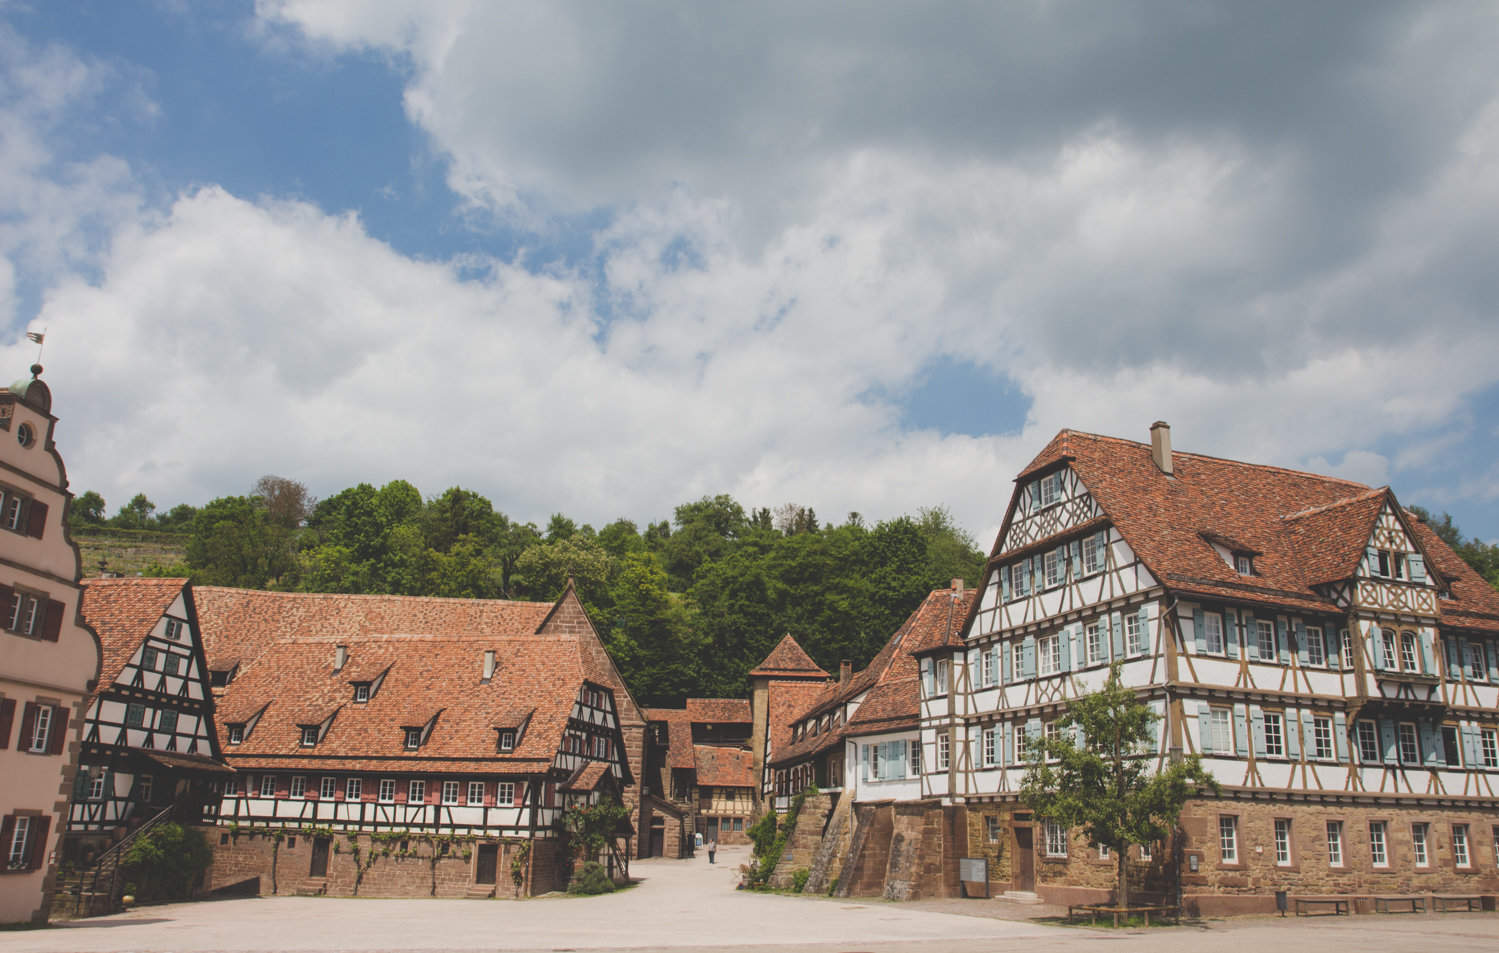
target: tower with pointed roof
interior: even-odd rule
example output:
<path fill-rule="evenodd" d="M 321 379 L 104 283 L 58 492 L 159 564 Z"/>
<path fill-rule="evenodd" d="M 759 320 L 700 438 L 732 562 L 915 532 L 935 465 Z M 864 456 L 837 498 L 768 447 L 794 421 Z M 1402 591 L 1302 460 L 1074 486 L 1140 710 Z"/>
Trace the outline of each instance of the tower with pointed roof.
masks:
<path fill-rule="evenodd" d="M 772 781 L 768 768 L 768 761 L 772 750 L 788 742 L 791 723 L 832 677 L 814 661 L 788 632 L 759 665 L 750 671 L 752 732 L 750 744 L 754 759 L 754 776 L 759 779 L 761 797 L 770 792 Z"/>

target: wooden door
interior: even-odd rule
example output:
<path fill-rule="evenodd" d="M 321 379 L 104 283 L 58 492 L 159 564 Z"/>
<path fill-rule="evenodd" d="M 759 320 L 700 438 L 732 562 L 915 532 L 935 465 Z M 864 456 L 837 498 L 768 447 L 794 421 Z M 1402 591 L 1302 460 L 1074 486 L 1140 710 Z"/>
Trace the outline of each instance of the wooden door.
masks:
<path fill-rule="evenodd" d="M 1018 891 L 1033 891 L 1035 884 L 1035 862 L 1033 840 L 1033 829 L 1028 826 L 1014 828 L 1016 847 L 1017 866 L 1014 889 Z"/>
<path fill-rule="evenodd" d="M 315 837 L 312 844 L 310 877 L 326 877 L 331 839 L 327 837 Z"/>
<path fill-rule="evenodd" d="M 660 857 L 665 855 L 665 824 L 663 819 L 658 818 L 653 820 L 650 832 L 650 839 L 647 856 Z"/>
<path fill-rule="evenodd" d="M 714 817 L 707 818 L 706 839 L 709 842 L 714 842 L 718 840 L 719 824 L 718 818 Z"/>
<path fill-rule="evenodd" d="M 499 844 L 479 844 L 478 848 L 475 878 L 476 884 L 487 885 L 492 885 L 496 883 Z"/>

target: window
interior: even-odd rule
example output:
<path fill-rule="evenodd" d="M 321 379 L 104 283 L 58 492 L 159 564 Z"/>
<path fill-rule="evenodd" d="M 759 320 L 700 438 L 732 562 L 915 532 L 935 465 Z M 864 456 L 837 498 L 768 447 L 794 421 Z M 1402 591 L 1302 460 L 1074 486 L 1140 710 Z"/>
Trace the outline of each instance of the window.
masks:
<path fill-rule="evenodd" d="M 182 662 L 184 661 L 182 657 L 169 652 L 163 654 L 163 672 L 168 675 L 179 675 L 183 669 Z"/>
<path fill-rule="evenodd" d="M 1360 762 L 1366 764 L 1377 764 L 1382 760 L 1381 756 L 1377 730 L 1374 721 L 1363 720 L 1356 723 L 1356 735 Z"/>
<path fill-rule="evenodd" d="M 1099 859 L 1107 861 L 1110 857 L 1110 849 L 1107 845 L 1101 844 L 1097 846 Z"/>
<path fill-rule="evenodd" d="M 271 797 L 275 797 L 275 776 L 270 774 L 261 775 L 259 790 L 259 796 L 263 798 Z"/>
<path fill-rule="evenodd" d="M 408 727 L 403 729 L 404 733 L 404 748 L 408 750 L 414 750 L 420 747 L 421 741 L 422 729 L 417 727 Z"/>
<path fill-rule="evenodd" d="M 986 649 L 980 652 L 981 664 L 980 662 L 982 683 L 985 687 L 995 685 L 995 665 L 996 657 L 990 650 Z"/>
<path fill-rule="evenodd" d="M 1056 720 L 1043 723 L 1043 734 L 1045 739 L 1049 742 L 1055 742 L 1060 736 L 1061 726 Z"/>
<path fill-rule="evenodd" d="M 132 702 L 127 704 L 125 714 L 125 723 L 127 727 L 141 727 L 144 723 L 145 709 L 144 704 Z"/>
<path fill-rule="evenodd" d="M 1048 856 L 1064 858 L 1068 855 L 1068 844 L 1067 829 L 1058 823 L 1048 820 L 1044 824 L 1045 830 L 1046 852 Z"/>
<path fill-rule="evenodd" d="M 1419 656 L 1417 648 L 1417 640 L 1414 632 L 1406 631 L 1401 633 L 1400 639 L 1401 653 L 1401 666 L 1405 671 L 1414 672 L 1420 672 Z"/>
<path fill-rule="evenodd" d="M 1461 767 L 1461 746 L 1459 728 L 1453 725 L 1444 725 L 1440 727 L 1443 744 L 1443 754 L 1446 765 L 1452 767 Z"/>
<path fill-rule="evenodd" d="M 948 690 L 949 674 L 949 660 L 945 658 L 936 660 L 935 668 L 936 690 L 936 695 L 946 695 Z"/>
<path fill-rule="evenodd" d="M 1094 664 L 1107 661 L 1107 652 L 1101 624 L 1096 621 L 1087 624 L 1085 631 L 1086 650 L 1088 664 Z"/>
<path fill-rule="evenodd" d="M 26 499 L 14 491 L 7 489 L 0 492 L 0 524 L 3 528 L 13 531 L 20 532 L 27 523 L 25 519 Z"/>
<path fill-rule="evenodd" d="M 1259 659 L 1267 661 L 1277 660 L 1278 656 L 1273 620 L 1259 619 L 1256 622 L 1256 634 L 1257 654 Z"/>
<path fill-rule="evenodd" d="M 1327 821 L 1326 830 L 1329 861 L 1329 867 L 1343 867 L 1342 835 L 1343 825 L 1341 821 Z"/>
<path fill-rule="evenodd" d="M 1126 652 L 1130 655 L 1137 655 L 1145 653 L 1144 637 L 1140 614 L 1132 613 L 1124 616 L 1124 622 L 1126 642 Z"/>
<path fill-rule="evenodd" d="M 1207 652 L 1215 654 L 1224 654 L 1225 646 L 1222 617 L 1219 613 L 1209 612 L 1203 615 L 1205 631 L 1205 644 Z"/>
<path fill-rule="evenodd" d="M 360 800 L 362 796 L 362 783 L 360 778 L 351 777 L 347 779 L 345 787 L 345 795 L 347 800 Z"/>
<path fill-rule="evenodd" d="M 1470 643 L 1467 648 L 1468 666 L 1468 680 L 1487 680 L 1487 671 L 1484 647 L 1480 644 Z"/>
<path fill-rule="evenodd" d="M 238 723 L 227 725 L 227 735 L 228 743 L 232 745 L 237 745 L 243 743 L 245 725 Z"/>
<path fill-rule="evenodd" d="M 1420 823 L 1413 823 L 1411 828 L 1414 865 L 1419 868 L 1429 867 L 1429 856 L 1427 847 L 1429 824 L 1422 822 Z"/>
<path fill-rule="evenodd" d="M 1043 477 L 1040 481 L 1040 494 L 1041 504 L 1043 508 L 1059 502 L 1061 498 L 1062 473 L 1058 472 Z"/>
<path fill-rule="evenodd" d="M 485 785 L 483 781 L 472 781 L 468 783 L 467 796 L 467 804 L 470 806 L 480 806 L 484 805 Z"/>
<path fill-rule="evenodd" d="M 379 782 L 377 796 L 379 801 L 388 803 L 395 801 L 395 787 L 396 783 L 394 779 L 381 779 Z"/>
<path fill-rule="evenodd" d="M 317 745 L 319 732 L 318 726 L 312 725 L 301 726 L 301 738 L 300 743 L 302 747 L 311 747 Z"/>
<path fill-rule="evenodd" d="M 1054 549 L 1046 552 L 1043 558 L 1045 585 L 1048 589 L 1054 587 L 1061 583 L 1062 550 Z"/>
<path fill-rule="evenodd" d="M 1039 675 L 1044 676 L 1058 673 L 1061 669 L 1060 637 L 1056 634 L 1037 638 L 1038 671 Z"/>
<path fill-rule="evenodd" d="M 1454 824 L 1452 828 L 1452 838 L 1454 862 L 1457 867 L 1466 868 L 1472 865 L 1468 845 L 1468 824 Z"/>
<path fill-rule="evenodd" d="M 937 735 L 937 768 L 940 770 L 948 770 L 950 763 L 950 739 L 947 733 L 942 732 Z"/>
<path fill-rule="evenodd" d="M 909 773 L 911 777 L 919 777 L 921 773 L 921 743 L 917 740 L 913 740 L 909 746 Z"/>
<path fill-rule="evenodd" d="M 1274 842 L 1276 862 L 1277 866 L 1288 866 L 1292 863 L 1291 844 L 1291 820 L 1287 818 L 1275 818 L 1274 823 Z"/>
<path fill-rule="evenodd" d="M 996 726 L 986 726 L 982 731 L 983 764 L 987 767 L 991 767 L 999 763 L 998 748 L 999 731 Z"/>
<path fill-rule="evenodd" d="M 411 780 L 408 784 L 408 789 L 407 802 L 411 804 L 420 804 L 425 802 L 425 780 Z"/>
<path fill-rule="evenodd" d="M 1202 737 L 1204 752 L 1217 753 L 1234 753 L 1234 744 L 1230 710 L 1226 708 L 1214 708 L 1209 710 L 1209 718 L 1207 728 Z"/>
<path fill-rule="evenodd" d="M 1234 563 L 1236 572 L 1241 575 L 1253 575 L 1253 564 L 1251 555 L 1237 552 L 1234 556 Z"/>
<path fill-rule="evenodd" d="M 1083 566 L 1083 574 L 1091 574 L 1101 571 L 1104 567 L 1105 537 L 1103 533 L 1098 533 L 1089 536 L 1083 540 L 1082 546 Z"/>
<path fill-rule="evenodd" d="M 47 599 L 44 595 L 12 590 L 8 615 L 4 619 L 4 628 L 22 636 L 36 636 L 55 639 L 56 633 L 48 619 L 60 624 L 62 609 L 60 604 Z"/>
<path fill-rule="evenodd" d="M 369 701 L 371 685 L 367 682 L 356 682 L 353 687 L 354 689 L 354 703 L 365 703 Z"/>
<path fill-rule="evenodd" d="M 1372 865 L 1376 867 L 1388 867 L 1388 858 L 1386 840 L 1386 821 L 1371 821 L 1369 827 L 1369 837 L 1371 860 Z"/>
<path fill-rule="evenodd" d="M 13 826 L 10 842 L 6 845 L 7 869 L 12 870 L 33 869 L 32 856 L 34 852 L 31 848 L 30 842 L 33 817 L 25 815 L 11 815 L 5 819 Z"/>
<path fill-rule="evenodd" d="M 1281 713 L 1265 712 L 1263 716 L 1264 745 L 1266 757 L 1283 757 L 1285 753 L 1283 729 L 1283 717 Z"/>
<path fill-rule="evenodd" d="M 1318 760 L 1334 760 L 1334 747 L 1331 718 L 1318 716 L 1313 718 L 1313 748 L 1312 757 Z"/>
<path fill-rule="evenodd" d="M 1326 662 L 1325 647 L 1323 631 L 1320 627 L 1307 627 L 1305 631 L 1306 645 L 1306 652 L 1309 664 L 1318 667 L 1325 666 Z"/>
<path fill-rule="evenodd" d="M 165 627 L 165 632 L 167 640 L 179 641 L 185 638 L 185 631 L 183 623 L 176 619 L 168 618 Z"/>
<path fill-rule="evenodd" d="M 1411 723 L 1400 723 L 1398 741 L 1400 761 L 1405 764 L 1419 764 L 1421 759 L 1417 730 L 1415 725 Z"/>
<path fill-rule="evenodd" d="M 297 798 L 302 798 L 306 796 L 306 776 L 293 776 L 290 782 L 289 793 L 290 797 Z"/>
<path fill-rule="evenodd" d="M 1011 567 L 1011 574 L 1013 595 L 1017 598 L 1027 596 L 1030 591 L 1030 578 L 1031 562 L 1027 559 L 1020 562 Z"/>
<path fill-rule="evenodd" d="M 159 652 L 154 648 L 147 646 L 142 649 L 140 667 L 146 671 L 156 671 Z"/>
<path fill-rule="evenodd" d="M 1023 663 L 1023 644 L 1020 640 L 1016 640 L 1012 645 L 1012 671 L 1015 679 L 1020 679 L 1024 668 Z"/>
<path fill-rule="evenodd" d="M 1017 760 L 1025 761 L 1030 760 L 1033 756 L 1030 750 L 1031 742 L 1023 724 L 1016 724 L 1014 730 L 1014 746 Z"/>
<path fill-rule="evenodd" d="M 516 787 L 515 782 L 498 782 L 496 792 L 496 805 L 510 805 L 514 803 Z"/>
<path fill-rule="evenodd" d="M 104 797 L 106 778 L 105 773 L 102 769 L 99 773 L 90 778 L 87 796 L 88 800 L 100 800 Z"/>
<path fill-rule="evenodd" d="M 1480 732 L 1480 749 L 1482 764 L 1484 768 L 1499 768 L 1499 731 L 1493 728 L 1483 728 Z"/>
<path fill-rule="evenodd" d="M 1141 843 L 1139 846 L 1139 857 L 1140 861 L 1148 863 L 1153 861 L 1153 846 L 1149 843 Z"/>
<path fill-rule="evenodd" d="M 320 779 L 319 798 L 325 800 L 331 800 L 335 798 L 337 786 L 336 778 L 329 776 L 325 776 Z"/>
<path fill-rule="evenodd" d="M 1000 831 L 1000 824 L 998 818 L 991 816 L 986 816 L 985 821 L 986 839 L 988 843 L 995 844 L 999 843 Z"/>
<path fill-rule="evenodd" d="M 1237 818 L 1233 816 L 1220 816 L 1219 829 L 1220 859 L 1223 864 L 1237 864 Z"/>
<path fill-rule="evenodd" d="M 157 730 L 164 733 L 170 734 L 176 732 L 179 716 L 178 712 L 174 709 L 164 709 L 159 712 Z"/>
<path fill-rule="evenodd" d="M 1354 655 L 1352 639 L 1349 629 L 1341 629 L 1339 634 L 1340 644 L 1340 650 L 1342 658 L 1342 667 L 1348 669 L 1352 669 L 1354 665 Z"/>
<path fill-rule="evenodd" d="M 1381 633 L 1381 638 L 1384 668 L 1390 670 L 1398 669 L 1398 662 L 1395 644 L 1395 635 L 1392 630 L 1384 629 Z"/>
<path fill-rule="evenodd" d="M 25 740 L 27 750 L 33 753 L 44 753 L 48 751 L 50 730 L 53 714 L 53 708 L 48 705 L 30 705 L 33 715 L 31 736 Z"/>
<path fill-rule="evenodd" d="M 1385 550 L 1379 550 L 1376 555 L 1375 574 L 1380 576 L 1389 577 L 1391 574 L 1391 555 L 1389 551 Z"/>
<path fill-rule="evenodd" d="M 442 804 L 447 805 L 455 805 L 459 803 L 459 782 L 455 781 L 444 781 L 442 789 L 441 800 Z"/>
<path fill-rule="evenodd" d="M 512 730 L 501 730 L 498 734 L 498 750 L 502 752 L 508 752 L 513 750 L 515 746 L 515 732 Z"/>

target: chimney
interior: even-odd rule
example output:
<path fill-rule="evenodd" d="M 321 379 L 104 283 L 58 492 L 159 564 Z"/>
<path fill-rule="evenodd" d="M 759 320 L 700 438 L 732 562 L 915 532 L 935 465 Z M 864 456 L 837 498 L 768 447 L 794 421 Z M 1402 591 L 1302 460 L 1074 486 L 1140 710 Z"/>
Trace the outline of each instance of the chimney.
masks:
<path fill-rule="evenodd" d="M 839 678 L 840 684 L 848 682 L 851 678 L 852 672 L 852 664 L 851 660 L 845 659 L 840 661 Z"/>
<path fill-rule="evenodd" d="M 1151 425 L 1151 432 L 1152 460 L 1160 471 L 1169 477 L 1174 474 L 1172 448 L 1169 424 L 1163 421 L 1157 421 Z"/>
<path fill-rule="evenodd" d="M 487 683 L 491 681 L 495 672 L 496 666 L 496 653 L 494 649 L 484 650 L 483 657 L 483 669 L 482 682 Z"/>
<path fill-rule="evenodd" d="M 336 645 L 333 672 L 338 674 L 345 666 L 348 659 L 348 649 L 346 645 Z"/>
<path fill-rule="evenodd" d="M 965 581 L 962 577 L 952 578 L 950 587 L 953 592 L 960 595 L 965 591 Z"/>

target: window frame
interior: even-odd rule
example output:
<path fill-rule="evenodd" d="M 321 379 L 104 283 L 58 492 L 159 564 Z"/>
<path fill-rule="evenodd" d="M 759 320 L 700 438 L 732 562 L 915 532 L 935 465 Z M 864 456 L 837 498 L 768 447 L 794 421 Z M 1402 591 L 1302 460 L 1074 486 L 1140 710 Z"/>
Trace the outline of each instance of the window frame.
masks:
<path fill-rule="evenodd" d="M 1472 865 L 1472 854 L 1469 841 L 1469 825 L 1465 823 L 1454 823 L 1451 830 L 1454 864 L 1455 867 L 1462 869 L 1470 869 Z"/>
<path fill-rule="evenodd" d="M 424 779 L 408 779 L 407 804 L 421 804 L 425 803 L 426 793 L 426 783 Z"/>
<path fill-rule="evenodd" d="M 14 822 L 11 844 L 5 845 L 5 869 L 9 871 L 18 871 L 31 869 L 30 864 L 32 852 L 30 841 L 33 815 L 18 815 L 12 815 Z"/>
<path fill-rule="evenodd" d="M 1256 642 L 1258 659 L 1262 661 L 1278 661 L 1278 647 L 1274 625 L 1274 621 L 1270 619 L 1256 619 Z"/>
<path fill-rule="evenodd" d="M 1095 619 L 1085 624 L 1085 642 L 1086 664 L 1090 666 L 1107 662 L 1108 656 L 1102 622 Z"/>
<path fill-rule="evenodd" d="M 419 750 L 421 743 L 422 728 L 418 727 L 403 727 L 403 750 L 412 751 Z"/>
<path fill-rule="evenodd" d="M 1479 727 L 1479 750 L 1483 768 L 1490 769 L 1499 768 L 1499 729 L 1491 727 Z"/>
<path fill-rule="evenodd" d="M 349 801 L 358 801 L 362 800 L 362 779 L 358 777 L 348 777 L 345 782 L 345 799 Z"/>
<path fill-rule="evenodd" d="M 517 789 L 515 781 L 497 781 L 496 785 L 495 806 L 513 806 Z"/>
<path fill-rule="evenodd" d="M 949 736 L 945 731 L 939 731 L 937 737 L 937 766 L 938 770 L 948 770 L 950 767 L 951 749 L 951 744 Z"/>
<path fill-rule="evenodd" d="M 1386 869 L 1390 866 L 1389 862 L 1388 841 L 1388 822 L 1381 820 L 1374 820 L 1369 822 L 1369 840 L 1371 867 Z"/>
<path fill-rule="evenodd" d="M 1146 650 L 1144 628 L 1139 613 L 1131 612 L 1124 615 L 1125 647 L 1126 655 L 1131 656 L 1142 655 Z"/>
<path fill-rule="evenodd" d="M 1329 716 L 1314 715 L 1312 720 L 1313 724 L 1313 759 L 1321 761 L 1332 761 L 1336 759 L 1334 736 L 1333 719 Z"/>
<path fill-rule="evenodd" d="M 31 727 L 31 737 L 26 739 L 19 739 L 25 743 L 24 752 L 35 754 L 46 754 L 50 750 L 51 732 L 54 719 L 54 706 L 46 703 L 37 702 L 33 708 L 33 719 Z"/>
<path fill-rule="evenodd" d="M 1324 630 L 1322 626 L 1304 626 L 1308 663 L 1309 665 L 1317 667 L 1326 667 L 1327 662 Z"/>
<path fill-rule="evenodd" d="M 1055 821 L 1048 819 L 1043 821 L 1043 830 L 1046 853 L 1047 858 L 1068 858 L 1068 829 Z"/>
<path fill-rule="evenodd" d="M 231 745 L 238 745 L 243 743 L 245 731 L 245 725 L 242 723 L 230 723 L 226 725 L 226 733 L 227 743 Z"/>
<path fill-rule="evenodd" d="M 1355 722 L 1355 740 L 1357 745 L 1360 765 L 1374 765 L 1383 763 L 1383 757 L 1377 724 L 1371 719 L 1361 719 Z"/>
<path fill-rule="evenodd" d="M 1415 723 L 1409 722 L 1399 722 L 1397 729 L 1397 755 L 1400 764 L 1418 766 L 1422 764 L 1419 732 Z"/>
<path fill-rule="evenodd" d="M 1430 867 L 1430 853 L 1428 848 L 1430 825 L 1426 822 L 1412 822 L 1411 831 L 1413 866 L 1419 869 L 1425 869 Z"/>
<path fill-rule="evenodd" d="M 1205 654 L 1218 655 L 1227 655 L 1227 642 L 1226 627 L 1223 612 L 1203 610 L 1204 628 L 1203 638 Z M 1216 648 L 1214 643 L 1216 638 Z"/>
<path fill-rule="evenodd" d="M 315 747 L 318 742 L 320 733 L 319 726 L 313 725 L 299 725 L 300 733 L 299 746 L 304 748 Z"/>
<path fill-rule="evenodd" d="M 1330 868 L 1344 868 L 1343 837 L 1343 820 L 1327 820 L 1325 828 Z"/>
<path fill-rule="evenodd" d="M 274 798 L 276 795 L 276 775 L 267 773 L 260 776 L 257 794 L 258 798 Z"/>
<path fill-rule="evenodd" d="M 384 803 L 395 803 L 395 780 L 391 778 L 382 778 L 378 781 L 377 794 L 377 802 Z"/>
<path fill-rule="evenodd" d="M 291 777 L 289 784 L 289 796 L 293 798 L 305 798 L 307 789 L 306 782 L 306 776 L 300 775 L 295 775 Z"/>
<path fill-rule="evenodd" d="M 319 790 L 318 795 L 320 800 L 336 800 L 338 790 L 337 777 L 329 775 L 320 776 L 319 783 Z"/>
<path fill-rule="evenodd" d="M 1038 678 L 1061 674 L 1061 634 L 1055 632 L 1048 635 L 1038 636 L 1036 640 L 1036 670 Z"/>
<path fill-rule="evenodd" d="M 1293 865 L 1293 856 L 1291 839 L 1292 829 L 1292 822 L 1290 818 L 1278 817 L 1273 819 L 1273 837 L 1276 867 L 1289 867 Z"/>
<path fill-rule="evenodd" d="M 484 807 L 487 784 L 481 780 L 470 780 L 467 784 L 466 796 L 464 802 L 464 806 L 475 807 Z"/>
<path fill-rule="evenodd" d="M 1220 864 L 1226 866 L 1236 866 L 1240 863 L 1238 853 L 1237 823 L 1238 819 L 1236 815 L 1220 815 L 1218 829 L 1218 843 L 1220 854 Z"/>
<path fill-rule="evenodd" d="M 1285 735 L 1285 724 L 1284 713 L 1277 711 L 1262 711 L 1263 735 L 1266 758 L 1286 758 Z M 1272 738 L 1272 724 L 1273 726 L 1273 741 Z"/>
<path fill-rule="evenodd" d="M 460 804 L 461 793 L 460 782 L 456 780 L 443 780 L 442 785 L 440 803 L 446 806 L 456 806 Z"/>

